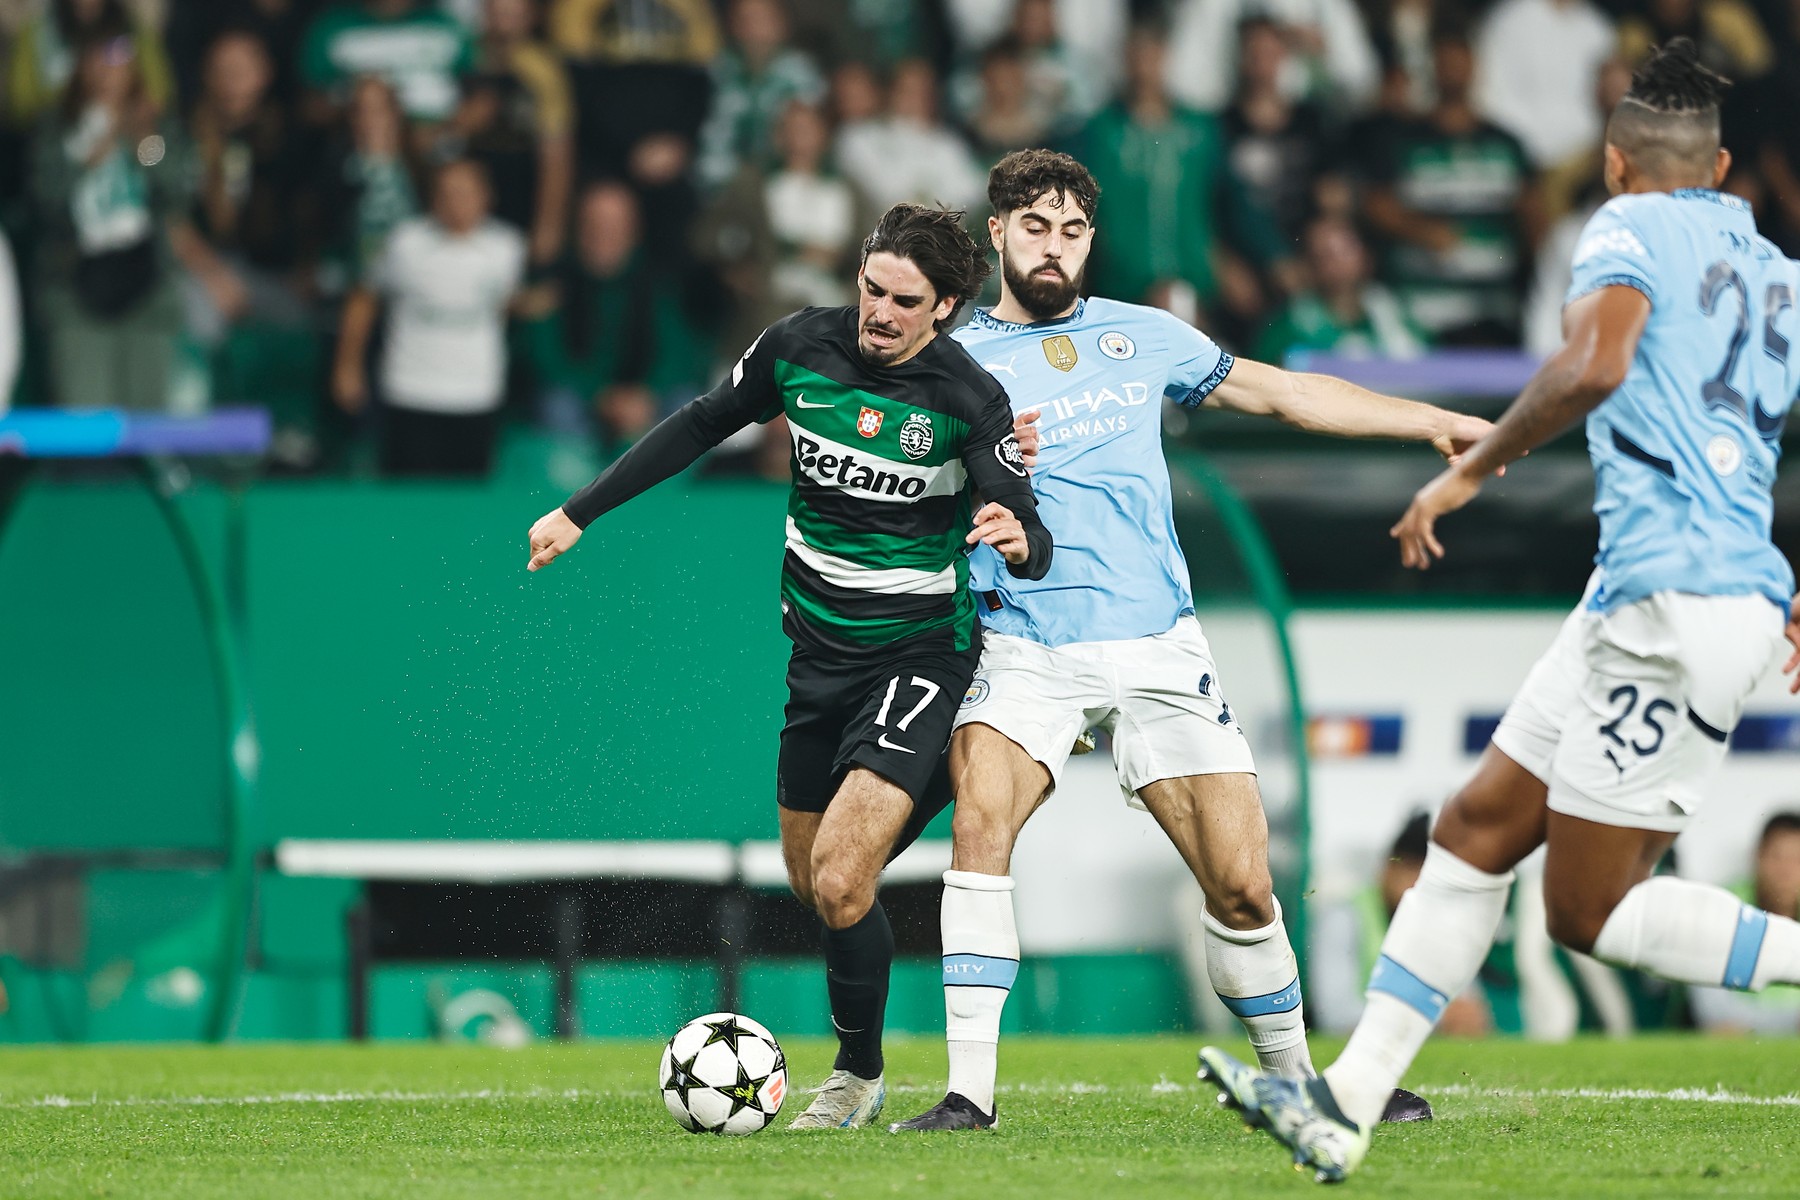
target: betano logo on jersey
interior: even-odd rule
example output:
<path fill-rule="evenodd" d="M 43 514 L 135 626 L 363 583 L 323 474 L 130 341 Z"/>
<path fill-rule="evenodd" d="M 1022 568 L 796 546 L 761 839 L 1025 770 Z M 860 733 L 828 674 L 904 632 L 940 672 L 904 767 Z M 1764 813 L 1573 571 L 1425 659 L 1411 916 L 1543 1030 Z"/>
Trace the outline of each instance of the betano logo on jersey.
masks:
<path fill-rule="evenodd" d="M 926 466 L 879 459 L 863 459 L 855 449 L 805 432 L 790 423 L 795 466 L 799 474 L 812 481 L 864 499 L 894 502 L 912 501 L 927 495 L 955 494 L 963 488 L 967 476 L 960 459 L 938 466 Z"/>

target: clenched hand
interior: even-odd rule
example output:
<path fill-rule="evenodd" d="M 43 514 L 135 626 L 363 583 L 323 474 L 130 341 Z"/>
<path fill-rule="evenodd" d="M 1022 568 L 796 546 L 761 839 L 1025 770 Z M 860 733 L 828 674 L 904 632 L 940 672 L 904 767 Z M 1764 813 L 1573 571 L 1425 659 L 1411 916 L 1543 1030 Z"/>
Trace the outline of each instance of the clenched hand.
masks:
<path fill-rule="evenodd" d="M 581 537 L 583 531 L 568 518 L 562 508 L 558 507 L 535 522 L 528 533 L 531 553 L 527 569 L 534 572 L 548 565 L 563 553 L 572 548 Z"/>

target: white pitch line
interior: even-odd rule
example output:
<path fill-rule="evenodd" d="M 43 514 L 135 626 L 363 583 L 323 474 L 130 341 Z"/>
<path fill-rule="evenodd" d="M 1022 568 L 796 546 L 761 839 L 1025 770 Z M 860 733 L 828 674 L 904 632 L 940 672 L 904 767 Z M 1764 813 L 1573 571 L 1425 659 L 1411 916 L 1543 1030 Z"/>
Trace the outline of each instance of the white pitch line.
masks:
<path fill-rule="evenodd" d="M 32 1099 L 0 1102 L 0 1109 L 60 1109 L 102 1107 L 190 1107 L 280 1105 L 285 1104 L 310 1105 L 370 1103 L 452 1103 L 456 1102 L 553 1099 L 570 1100 L 595 1099 L 618 1093 L 572 1089 L 556 1091 L 541 1089 L 484 1089 L 471 1091 L 416 1092 L 395 1090 L 363 1092 L 297 1092 L 229 1097 L 209 1096 L 127 1097 L 112 1098 L 48 1095 Z"/>
<path fill-rule="evenodd" d="M 447 1103 L 556 1100 L 577 1101 L 639 1097 L 653 1093 L 648 1087 L 642 1090 L 548 1089 L 536 1088 L 453 1091 L 376 1091 L 292 1092 L 230 1096 L 99 1097 L 53 1094 L 25 1099 L 0 1100 L 0 1110 L 157 1107 L 226 1107 L 272 1105 L 316 1105 L 373 1103 Z M 1105 1094 L 1112 1090 L 1108 1085 L 1076 1081 L 1057 1085 L 1027 1084 L 1000 1085 L 996 1090 L 1003 1094 Z M 887 1090 L 897 1094 L 936 1094 L 939 1088 L 916 1085 L 894 1085 Z M 1170 1086 L 1166 1080 L 1150 1089 L 1153 1094 Z M 807 1095 L 819 1089 L 805 1089 Z"/>
<path fill-rule="evenodd" d="M 241 1096 L 81 1097 L 54 1094 L 19 1100 L 0 1100 L 0 1110 L 41 1110 L 45 1109 L 234 1107 L 289 1105 L 451 1103 L 563 1100 L 585 1101 L 650 1095 L 652 1090 L 613 1090 L 524 1088 L 456 1091 L 376 1091 L 290 1092 Z M 1490 1098 L 1514 1100 L 1559 1099 L 1719 1104 L 1765 1107 L 1800 1107 L 1800 1092 L 1761 1097 L 1722 1089 L 1677 1088 L 1668 1090 L 1583 1088 L 1551 1089 L 1486 1088 L 1462 1084 L 1422 1086 L 1419 1091 L 1428 1098 Z M 1137 1088 L 1122 1089 L 1099 1083 L 1077 1081 L 1061 1084 L 1004 1084 L 996 1091 L 1009 1094 L 1098 1095 L 1135 1092 Z M 1142 1090 L 1153 1096 L 1204 1090 L 1199 1085 L 1178 1083 L 1164 1078 Z M 898 1084 L 888 1090 L 900 1094 L 936 1094 L 937 1087 Z"/>
<path fill-rule="evenodd" d="M 1420 1087 L 1419 1093 L 1430 1099 L 1441 1097 L 1455 1097 L 1515 1099 L 1576 1099 L 1609 1101 L 1636 1100 L 1666 1102 L 1781 1107 L 1800 1107 L 1800 1092 L 1773 1096 L 1759 1096 L 1733 1092 L 1720 1087 L 1711 1089 L 1679 1088 L 1667 1090 L 1582 1088 L 1548 1089 L 1487 1088 L 1456 1084 Z"/>

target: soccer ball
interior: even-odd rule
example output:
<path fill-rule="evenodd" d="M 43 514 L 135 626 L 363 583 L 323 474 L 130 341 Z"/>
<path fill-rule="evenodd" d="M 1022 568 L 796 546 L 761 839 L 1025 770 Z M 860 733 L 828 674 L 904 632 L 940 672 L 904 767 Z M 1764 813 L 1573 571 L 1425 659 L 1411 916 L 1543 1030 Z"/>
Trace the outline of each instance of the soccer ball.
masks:
<path fill-rule="evenodd" d="M 785 1056 L 771 1033 L 758 1022 L 738 1014 L 721 1012 L 704 1015 L 688 1023 L 671 1038 L 662 1055 L 658 1082 L 669 1113 L 688 1132 L 743 1136 L 761 1131 L 780 1110 L 787 1088 Z"/>

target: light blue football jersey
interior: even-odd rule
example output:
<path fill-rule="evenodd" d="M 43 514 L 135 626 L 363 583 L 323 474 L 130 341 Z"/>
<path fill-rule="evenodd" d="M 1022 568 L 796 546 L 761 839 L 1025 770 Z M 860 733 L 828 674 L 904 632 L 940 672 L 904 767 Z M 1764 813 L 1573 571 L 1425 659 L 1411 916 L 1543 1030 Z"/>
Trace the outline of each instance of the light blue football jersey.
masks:
<path fill-rule="evenodd" d="M 1161 444 L 1162 398 L 1196 406 L 1224 379 L 1235 361 L 1202 333 L 1163 310 L 1090 297 L 1063 319 L 1027 324 L 1005 322 L 980 309 L 954 336 L 1008 391 L 1015 413 L 1038 409 L 1043 445 L 1031 479 L 1042 519 L 1055 541 L 1056 553 L 1047 577 L 1038 581 L 1014 578 L 991 548 L 977 545 L 971 564 L 971 584 L 984 625 L 996 631 L 1049 645 L 1145 637 L 1165 632 L 1193 608 L 1188 569 L 1174 533 L 1170 479 Z M 985 602 L 986 593 L 998 593 L 998 609 Z"/>
<path fill-rule="evenodd" d="M 1589 606 L 1606 611 L 1667 589 L 1705 595 L 1763 594 L 1786 609 L 1795 588 L 1792 568 L 1771 540 L 1772 498 L 1781 435 L 1800 380 L 1800 268 L 1757 233 L 1749 207 L 1736 197 L 1706 189 L 1615 196 L 1590 219 L 1576 250 L 1569 302 L 1603 287 L 1627 285 L 1648 296 L 1653 308 L 1625 382 L 1587 418 L 1586 433 L 1596 476 L 1600 581 Z"/>

